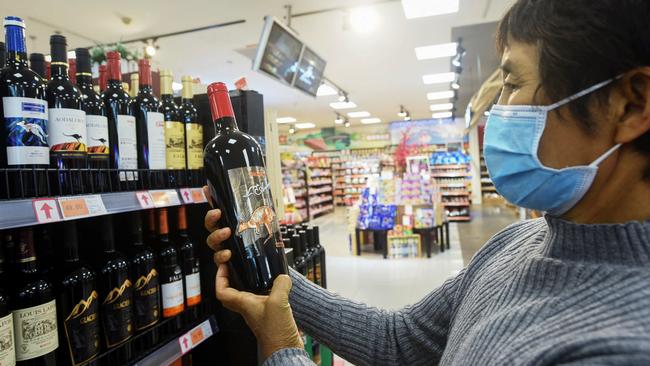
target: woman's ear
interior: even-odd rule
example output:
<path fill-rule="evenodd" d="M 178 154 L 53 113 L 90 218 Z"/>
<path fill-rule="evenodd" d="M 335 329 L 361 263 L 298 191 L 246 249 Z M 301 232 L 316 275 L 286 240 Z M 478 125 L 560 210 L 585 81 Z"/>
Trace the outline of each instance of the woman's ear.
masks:
<path fill-rule="evenodd" d="M 615 138 L 615 143 L 627 143 L 632 142 L 650 130 L 650 67 L 642 67 L 633 70 L 625 74 L 614 89 L 610 96 L 610 111 L 615 114 L 616 125 Z"/>

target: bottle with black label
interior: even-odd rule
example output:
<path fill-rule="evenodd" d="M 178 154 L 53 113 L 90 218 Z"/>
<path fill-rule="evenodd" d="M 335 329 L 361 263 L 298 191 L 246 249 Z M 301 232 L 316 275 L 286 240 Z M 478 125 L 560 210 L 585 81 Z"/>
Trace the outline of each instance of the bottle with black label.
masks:
<path fill-rule="evenodd" d="M 230 272 L 233 286 L 240 289 L 260 294 L 269 292 L 277 275 L 289 273 L 279 230 L 278 220 L 271 195 L 270 186 L 265 167 L 262 149 L 254 138 L 238 130 L 228 90 L 224 83 L 213 83 L 208 88 L 208 97 L 215 126 L 216 135 L 207 145 L 204 152 L 204 164 L 211 196 L 216 205 L 223 213 L 219 221 L 220 227 L 229 227 L 234 235 L 225 241 L 225 247 L 232 251 L 231 268 Z"/>
<path fill-rule="evenodd" d="M 138 165 L 139 169 L 157 170 L 157 172 L 150 172 L 152 186 L 156 188 L 164 188 L 164 176 L 162 170 L 166 169 L 165 125 L 163 113 L 160 112 L 160 103 L 153 93 L 151 67 L 148 59 L 142 59 L 138 61 L 139 67 L 138 87 L 139 91 L 134 101 L 134 110 L 137 124 L 138 146 Z"/>
<path fill-rule="evenodd" d="M 103 247 L 98 268 L 99 277 L 100 313 L 105 347 L 110 348 L 118 346 L 130 339 L 133 334 L 134 328 L 132 311 L 133 299 L 133 286 L 129 274 L 129 264 L 123 255 L 115 250 L 115 245 L 112 216 L 103 216 L 100 221 L 102 232 L 100 236 Z M 131 347 L 127 344 L 122 346 L 114 357 L 113 362 L 124 363 L 131 359 L 132 353 Z"/>
<path fill-rule="evenodd" d="M 47 85 L 48 115 L 48 140 L 50 148 L 50 167 L 65 170 L 58 173 L 56 181 L 58 185 L 60 194 L 76 194 L 82 185 L 82 175 L 78 173 L 72 173 L 66 170 L 73 169 L 82 169 L 87 167 L 87 156 L 86 143 L 87 139 L 86 126 L 86 116 L 83 110 L 81 93 L 77 87 L 70 82 L 68 73 L 67 52 L 67 42 L 64 36 L 55 34 L 50 37 L 51 55 L 51 78 Z"/>
<path fill-rule="evenodd" d="M 17 365 L 57 365 L 56 351 L 59 345 L 56 303 L 54 289 L 51 283 L 39 273 L 37 259 L 34 244 L 34 234 L 32 229 L 20 230 L 15 247 L 15 268 L 16 278 L 12 281 L 15 287 L 11 299 L 11 306 L 13 318 L 16 355 Z"/>
<path fill-rule="evenodd" d="M 90 54 L 87 48 L 77 48 L 75 51 L 77 63 L 77 69 L 76 73 L 77 85 L 81 93 L 83 110 L 85 111 L 87 140 L 86 138 L 87 148 L 88 168 L 93 169 L 107 169 L 110 167 L 109 158 L 109 149 L 110 143 L 108 133 L 108 122 L 104 102 L 97 92 L 93 89 L 93 80 L 91 70 L 91 63 Z M 95 192 L 105 192 L 108 188 L 108 173 L 104 171 L 95 171 L 92 177 Z"/>
<path fill-rule="evenodd" d="M 143 243 L 142 222 L 140 212 L 131 214 L 131 232 L 132 246 L 129 252 L 131 271 L 131 277 L 134 282 L 133 288 L 134 292 L 134 305 L 133 310 L 135 331 L 140 332 L 145 331 L 157 324 L 160 318 L 160 295 L 159 274 L 155 264 L 154 251 Z M 139 346 L 142 349 L 147 349 L 153 346 L 159 342 L 159 335 L 156 329 L 147 330 L 147 333 Z"/>
<path fill-rule="evenodd" d="M 27 66 L 27 55 L 25 41 L 25 24 L 20 17 L 9 16 L 4 19 L 5 39 L 7 50 L 6 61 L 0 77 L 0 97 L 2 101 L 0 105 L 0 115 L 3 119 L 0 124 L 0 138 L 3 146 L 0 150 L 0 168 L 41 169 L 48 168 L 49 164 L 48 126 L 48 116 L 45 84 L 42 78 Z M 10 194 L 15 198 L 22 196 L 29 197 L 37 195 L 46 195 L 46 171 L 32 171 L 24 170 L 19 173 L 23 177 L 12 176 L 9 181 Z M 0 180 L 0 187 L 6 188 L 5 180 Z M 2 188 L 1 192 L 7 191 Z"/>
<path fill-rule="evenodd" d="M 0 365 L 6 365 L 10 366 L 15 364 L 14 328 L 13 323 L 13 317 L 9 309 L 9 298 L 7 290 L 8 283 L 6 269 L 6 263 L 4 259 L 4 248 L 0 248 L 0 258 L 2 262 L 0 266 L 0 282 L 4 288 L 0 288 Z"/>
<path fill-rule="evenodd" d="M 195 254 L 196 249 L 187 232 L 186 206 L 179 206 L 177 211 L 178 221 L 177 225 L 178 245 L 180 254 L 184 280 L 185 300 L 185 304 L 188 309 L 188 317 L 192 320 L 198 319 L 198 309 L 197 305 L 201 302 L 201 293 L 200 264 L 199 259 Z"/>
<path fill-rule="evenodd" d="M 172 85 L 173 77 L 170 70 L 162 70 L 160 72 L 161 106 L 160 111 L 164 114 L 165 128 L 164 132 L 166 148 L 166 168 L 169 170 L 179 170 L 184 171 L 186 168 L 185 145 L 185 127 L 181 121 L 180 111 L 173 98 L 173 94 Z M 184 180 L 182 176 L 185 172 L 180 172 L 174 175 L 170 175 L 172 186 L 176 184 L 182 185 Z"/>
<path fill-rule="evenodd" d="M 168 213 L 166 208 L 161 208 L 158 212 L 158 235 L 159 239 L 158 250 L 158 262 L 160 277 L 162 304 L 163 309 L 162 314 L 164 318 L 174 318 L 166 330 L 171 333 L 179 330 L 182 326 L 182 322 L 181 318 L 177 316 L 183 312 L 185 303 L 184 298 L 183 273 L 179 261 L 178 253 L 174 244 L 169 237 L 168 218 Z"/>
<path fill-rule="evenodd" d="M 195 186 L 204 184 L 201 180 L 201 170 L 203 166 L 203 127 L 198 118 L 198 112 L 193 103 L 193 84 L 192 77 L 188 76 L 182 76 L 182 94 L 181 103 L 179 107 L 181 122 L 185 125 L 186 164 L 188 171 L 188 186 Z"/>
<path fill-rule="evenodd" d="M 137 172 L 132 171 L 138 168 L 137 139 L 136 122 L 133 112 L 132 100 L 123 87 L 121 79 L 120 53 L 116 51 L 110 51 L 106 53 L 107 63 L 107 74 L 108 84 L 106 90 L 101 94 L 107 110 L 111 169 L 128 170 L 120 173 L 119 177 L 120 181 L 137 179 Z"/>
<path fill-rule="evenodd" d="M 58 277 L 58 304 L 59 323 L 63 329 L 59 331 L 60 344 L 60 362 L 67 365 L 86 365 L 100 353 L 99 298 L 96 281 L 96 274 L 87 264 L 80 261 L 76 221 L 70 221 L 63 224 L 63 235 L 64 261 Z"/>

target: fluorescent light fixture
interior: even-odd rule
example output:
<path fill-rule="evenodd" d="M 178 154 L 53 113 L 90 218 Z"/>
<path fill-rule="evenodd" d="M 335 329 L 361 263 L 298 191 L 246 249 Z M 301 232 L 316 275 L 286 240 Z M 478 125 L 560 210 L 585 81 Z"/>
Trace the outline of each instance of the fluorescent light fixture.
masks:
<path fill-rule="evenodd" d="M 175 91 L 180 91 L 182 88 L 182 84 L 177 82 L 172 82 L 172 90 Z"/>
<path fill-rule="evenodd" d="M 410 19 L 426 17 L 445 14 L 455 13 L 459 11 L 459 0 L 401 0 L 402 5 L 406 19 Z"/>
<path fill-rule="evenodd" d="M 363 118 L 362 120 L 361 118 L 361 123 L 364 124 L 372 124 L 381 123 L 381 119 L 379 118 Z"/>
<path fill-rule="evenodd" d="M 369 6 L 365 6 L 361 7 L 357 7 L 350 10 L 349 15 L 349 21 L 351 28 L 360 33 L 368 33 L 376 29 L 380 23 L 380 19 L 378 14 L 376 10 Z"/>
<path fill-rule="evenodd" d="M 445 111 L 453 109 L 454 106 L 453 103 L 443 103 L 439 104 L 434 104 L 430 106 L 430 110 L 434 112 L 439 111 Z"/>
<path fill-rule="evenodd" d="M 417 47 L 415 49 L 416 58 L 419 60 L 423 60 L 455 56 L 457 53 L 457 43 L 448 43 L 442 44 Z"/>
<path fill-rule="evenodd" d="M 427 93 L 427 99 L 431 101 L 434 100 L 449 99 L 454 97 L 455 96 L 455 92 L 451 90 L 449 91 L 433 92 Z"/>
<path fill-rule="evenodd" d="M 355 108 L 358 106 L 353 102 L 332 102 L 334 103 L 330 103 L 330 107 L 331 107 L 334 109 L 350 109 Z"/>
<path fill-rule="evenodd" d="M 296 122 L 296 119 L 292 117 L 281 117 L 276 119 L 276 122 L 280 124 L 287 123 L 291 123 Z"/>
<path fill-rule="evenodd" d="M 445 73 L 431 74 L 423 75 L 422 79 L 423 79 L 424 84 L 434 84 L 452 82 L 456 79 L 456 74 L 453 72 L 447 72 Z"/>
<path fill-rule="evenodd" d="M 304 122 L 306 123 L 296 123 L 295 126 L 296 128 L 301 129 L 307 129 L 316 127 L 317 126 L 313 123 L 309 122 Z"/>
<path fill-rule="evenodd" d="M 437 119 L 451 118 L 453 115 L 453 113 L 451 112 L 437 112 L 439 113 L 434 113 L 432 114 L 432 118 Z"/>
<path fill-rule="evenodd" d="M 350 112 L 346 115 L 351 118 L 357 118 L 370 117 L 371 114 L 369 112 L 365 111 L 358 111 L 356 112 Z"/>
<path fill-rule="evenodd" d="M 317 92 L 317 96 L 326 96 L 337 95 L 338 91 L 332 87 L 326 84 L 321 84 L 318 89 Z"/>

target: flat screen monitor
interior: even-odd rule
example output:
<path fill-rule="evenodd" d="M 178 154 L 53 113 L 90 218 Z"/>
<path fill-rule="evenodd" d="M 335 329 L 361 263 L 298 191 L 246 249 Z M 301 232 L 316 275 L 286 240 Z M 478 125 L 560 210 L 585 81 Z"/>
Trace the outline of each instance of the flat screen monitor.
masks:
<path fill-rule="evenodd" d="M 260 70 L 274 78 L 275 78 L 292 86 L 300 62 L 300 58 L 303 48 L 303 44 L 293 32 L 277 21 L 273 17 L 267 16 L 253 65 L 253 70 Z"/>
<path fill-rule="evenodd" d="M 300 61 L 298 68 L 298 72 L 295 79 L 294 84 L 295 87 L 300 90 L 315 97 L 322 80 L 326 64 L 325 60 L 320 57 L 312 50 L 309 47 L 305 46 Z"/>

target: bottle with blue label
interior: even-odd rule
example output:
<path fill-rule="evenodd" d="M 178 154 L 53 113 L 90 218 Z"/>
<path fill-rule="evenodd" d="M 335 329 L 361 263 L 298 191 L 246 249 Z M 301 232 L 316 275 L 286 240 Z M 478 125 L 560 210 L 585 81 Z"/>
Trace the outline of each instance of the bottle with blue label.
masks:
<path fill-rule="evenodd" d="M 29 68 L 25 40 L 25 25 L 21 17 L 9 16 L 4 19 L 6 54 L 6 61 L 0 77 L 0 96 L 2 100 L 0 111 L 1 120 L 0 127 L 0 142 L 4 145 L 0 147 L 0 168 L 18 168 L 22 170 L 10 173 L 9 187 L 0 186 L 0 196 L 9 193 L 11 198 L 40 196 L 47 194 L 46 185 L 46 171 L 41 169 L 48 168 L 49 162 L 48 128 L 48 110 L 45 84 L 41 77 Z M 0 185 L 6 184 L 3 178 Z"/>

